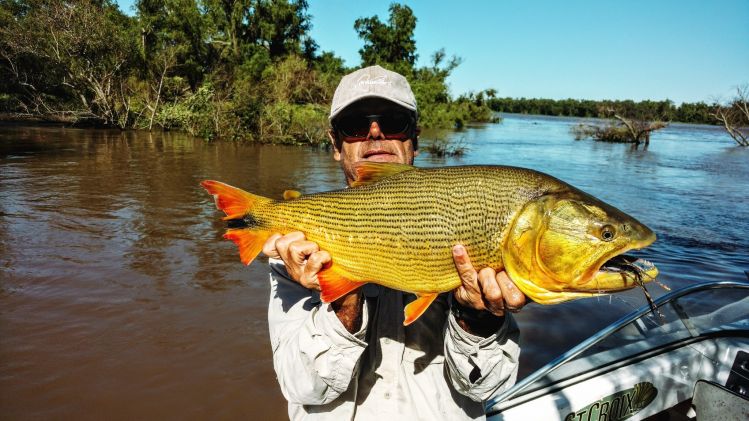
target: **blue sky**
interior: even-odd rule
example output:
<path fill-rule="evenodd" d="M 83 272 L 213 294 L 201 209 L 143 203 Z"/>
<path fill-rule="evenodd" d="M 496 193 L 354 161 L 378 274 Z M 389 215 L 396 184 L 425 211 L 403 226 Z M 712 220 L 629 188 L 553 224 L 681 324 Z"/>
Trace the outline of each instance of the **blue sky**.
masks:
<path fill-rule="evenodd" d="M 716 97 L 729 98 L 737 85 L 749 83 L 749 0 L 696 1 L 692 0 L 564 1 L 449 1 L 408 0 L 400 2 L 412 8 L 418 20 L 415 35 L 420 64 L 427 64 L 433 52 L 441 48 L 449 55 L 456 55 L 464 60 L 449 78 L 452 94 L 495 87 L 500 96 L 550 98 L 659 100 L 668 98 L 676 102 L 710 101 Z M 312 35 L 322 50 L 334 52 L 351 66 L 360 64 L 358 51 L 362 45 L 353 28 L 354 19 L 378 15 L 382 21 L 387 20 L 390 1 L 310 0 L 309 12 L 312 16 Z M 129 13 L 132 0 L 117 0 L 123 10 Z"/>

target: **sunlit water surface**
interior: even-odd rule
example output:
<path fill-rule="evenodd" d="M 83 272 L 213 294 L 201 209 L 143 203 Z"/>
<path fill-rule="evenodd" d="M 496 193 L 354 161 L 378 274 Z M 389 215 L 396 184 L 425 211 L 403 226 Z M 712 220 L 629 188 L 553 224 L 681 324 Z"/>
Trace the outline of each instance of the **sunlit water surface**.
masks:
<path fill-rule="evenodd" d="M 262 259 L 247 268 L 239 264 L 234 244 L 220 239 L 224 226 L 209 196 L 197 184 L 204 179 L 217 179 L 275 198 L 286 188 L 312 192 L 342 187 L 342 176 L 329 151 L 306 148 L 209 143 L 185 135 L 7 126 L 0 128 L 0 413 L 5 418 L 113 418 L 186 419 L 227 418 L 286 419 L 286 406 L 273 373 L 266 318 L 268 294 L 267 267 Z M 463 157 L 435 158 L 425 153 L 417 157 L 417 166 L 500 164 L 528 167 L 552 174 L 628 212 L 657 232 L 658 242 L 639 253 L 660 267 L 660 281 L 674 289 L 706 280 L 744 280 L 749 261 L 749 149 L 737 148 L 719 128 L 675 124 L 654 134 L 649 148 L 574 140 L 568 129 L 579 120 L 507 115 L 501 124 L 476 126 L 446 135 L 462 142 L 470 149 Z M 604 326 L 646 302 L 641 291 L 634 291 L 547 307 L 531 304 L 516 316 L 522 329 L 521 377 Z M 666 292 L 653 284 L 648 288 L 654 297 Z M 441 134 L 425 132 L 422 145 Z"/>

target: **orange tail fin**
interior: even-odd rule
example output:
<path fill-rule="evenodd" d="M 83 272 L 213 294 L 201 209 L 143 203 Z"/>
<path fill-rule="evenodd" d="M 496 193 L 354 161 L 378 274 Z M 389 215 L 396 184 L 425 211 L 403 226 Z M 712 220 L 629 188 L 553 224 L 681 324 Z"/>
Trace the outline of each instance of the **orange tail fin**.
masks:
<path fill-rule="evenodd" d="M 259 203 L 272 201 L 267 198 L 249 193 L 243 190 L 218 181 L 210 180 L 206 180 L 200 183 L 214 198 L 217 208 L 226 214 L 225 220 L 236 219 L 244 217 L 249 211 Z"/>
<path fill-rule="evenodd" d="M 269 238 L 271 233 L 266 231 L 254 231 L 250 229 L 230 229 L 225 233 L 223 237 L 232 241 L 238 246 L 240 254 L 240 258 L 243 264 L 248 265 L 253 261 L 262 250 L 265 241 Z"/>
<path fill-rule="evenodd" d="M 222 219 L 238 221 L 243 228 L 230 229 L 224 234 L 224 238 L 231 240 L 238 246 L 242 263 L 248 265 L 255 259 L 262 249 L 264 243 L 270 236 L 272 232 L 264 230 L 252 214 L 252 209 L 259 204 L 272 201 L 270 199 L 252 194 L 218 181 L 207 180 L 200 183 L 214 198 L 217 208 L 223 211 L 227 216 Z"/>

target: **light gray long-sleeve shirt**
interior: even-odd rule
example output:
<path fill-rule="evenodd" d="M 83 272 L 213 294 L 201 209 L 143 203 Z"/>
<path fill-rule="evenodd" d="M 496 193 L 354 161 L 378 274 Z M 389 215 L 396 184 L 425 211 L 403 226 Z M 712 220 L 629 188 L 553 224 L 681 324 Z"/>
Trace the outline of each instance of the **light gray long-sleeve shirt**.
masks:
<path fill-rule="evenodd" d="M 363 287 L 364 302 L 361 329 L 353 334 L 347 331 L 329 305 L 320 301 L 318 294 L 289 279 L 282 260 L 269 259 L 271 290 L 269 310 L 269 326 L 275 370 L 283 394 L 288 401 L 289 418 L 293 420 L 351 420 L 398 419 L 463 420 L 484 419 L 484 401 L 514 384 L 517 375 L 519 348 L 519 332 L 513 318 L 508 313 L 497 333 L 485 338 L 472 335 L 461 328 L 449 310 L 449 294 L 441 294 L 421 317 L 411 325 L 403 327 L 403 309 L 413 295 L 371 284 Z"/>

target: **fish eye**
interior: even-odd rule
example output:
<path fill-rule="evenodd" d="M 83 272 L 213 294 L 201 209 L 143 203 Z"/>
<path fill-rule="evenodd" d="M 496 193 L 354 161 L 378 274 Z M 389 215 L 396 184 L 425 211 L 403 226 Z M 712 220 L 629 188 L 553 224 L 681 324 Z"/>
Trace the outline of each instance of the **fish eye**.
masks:
<path fill-rule="evenodd" d="M 606 225 L 601 229 L 601 233 L 600 235 L 602 240 L 607 242 L 613 240 L 616 234 L 614 227 L 610 225 Z"/>

